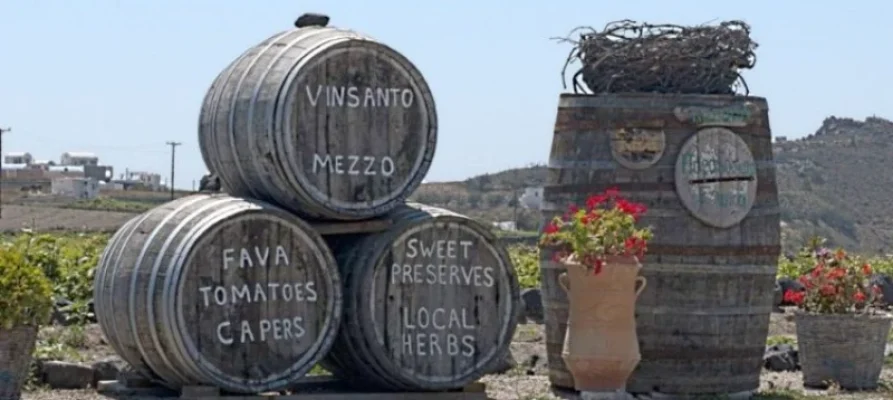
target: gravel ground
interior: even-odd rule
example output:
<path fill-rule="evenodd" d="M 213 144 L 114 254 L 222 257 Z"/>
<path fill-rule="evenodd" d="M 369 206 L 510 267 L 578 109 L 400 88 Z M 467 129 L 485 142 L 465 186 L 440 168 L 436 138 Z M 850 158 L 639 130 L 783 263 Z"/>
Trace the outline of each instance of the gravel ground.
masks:
<path fill-rule="evenodd" d="M 578 395 L 571 392 L 559 392 L 552 389 L 546 376 L 543 326 L 531 324 L 519 325 L 512 347 L 513 357 L 519 365 L 503 374 L 486 376 L 482 380 L 487 386 L 488 397 L 495 400 L 540 400 L 579 399 Z M 800 400 L 804 399 L 819 400 L 829 399 L 856 400 L 893 399 L 893 368 L 886 368 L 881 375 L 882 388 L 878 392 L 864 393 L 847 393 L 832 389 L 822 391 L 812 390 L 804 391 L 802 385 L 801 373 L 787 372 L 782 373 L 763 371 L 760 393 L 755 399 Z M 64 391 L 60 390 L 38 390 L 25 393 L 22 400 L 104 400 L 109 399 L 91 390 Z M 782 314 L 773 314 L 770 329 L 770 336 L 794 336 L 794 326 L 789 316 Z M 92 337 L 100 334 L 97 329 L 88 328 L 89 354 L 85 359 L 94 359 L 108 354 L 109 349 L 103 349 L 104 344 L 100 337 Z"/>

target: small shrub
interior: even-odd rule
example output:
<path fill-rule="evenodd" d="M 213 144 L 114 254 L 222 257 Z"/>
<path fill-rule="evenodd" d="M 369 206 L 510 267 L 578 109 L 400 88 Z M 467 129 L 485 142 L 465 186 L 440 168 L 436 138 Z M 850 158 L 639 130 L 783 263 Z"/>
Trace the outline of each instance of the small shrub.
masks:
<path fill-rule="evenodd" d="M 0 295 L 0 329 L 9 329 L 16 326 L 30 325 L 37 326 L 48 322 L 52 309 L 52 288 L 49 280 L 31 255 L 30 241 L 21 239 L 11 242 L 3 243 L 0 249 Z"/>
<path fill-rule="evenodd" d="M 521 288 L 528 288 L 539 287 L 540 283 L 539 251 L 537 247 L 521 245 L 514 245 L 509 247 L 509 255 L 514 266 Z"/>

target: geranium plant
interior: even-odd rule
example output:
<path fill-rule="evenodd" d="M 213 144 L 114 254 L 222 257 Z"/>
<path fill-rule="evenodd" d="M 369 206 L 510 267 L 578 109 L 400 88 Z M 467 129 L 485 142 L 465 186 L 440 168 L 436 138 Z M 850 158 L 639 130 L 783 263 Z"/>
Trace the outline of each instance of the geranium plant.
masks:
<path fill-rule="evenodd" d="M 849 255 L 842 249 L 832 252 L 822 248 L 814 253 L 815 265 L 812 270 L 798 278 L 799 283 L 804 287 L 800 290 L 789 289 L 784 294 L 785 301 L 796 305 L 804 311 L 812 313 L 830 314 L 863 313 L 869 312 L 874 309 L 872 305 L 878 303 L 882 295 L 879 287 L 870 284 L 872 269 L 870 264 L 856 257 Z"/>
<path fill-rule="evenodd" d="M 643 204 L 631 202 L 621 196 L 616 188 L 611 188 L 600 194 L 589 196 L 583 209 L 572 204 L 564 216 L 554 218 L 545 228 L 540 241 L 540 247 L 556 247 L 561 249 L 554 254 L 557 259 L 569 263 L 577 263 L 593 270 L 595 274 L 600 273 L 608 256 L 633 256 L 641 259 L 647 250 L 647 245 L 653 234 L 650 228 L 637 226 L 639 219 L 647 210 Z"/>

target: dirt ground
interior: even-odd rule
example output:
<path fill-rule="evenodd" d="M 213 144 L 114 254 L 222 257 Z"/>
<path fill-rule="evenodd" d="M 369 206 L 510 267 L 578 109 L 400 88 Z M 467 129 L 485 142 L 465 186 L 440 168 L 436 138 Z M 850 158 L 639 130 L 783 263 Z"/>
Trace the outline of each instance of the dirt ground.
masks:
<path fill-rule="evenodd" d="M 486 376 L 482 380 L 487 386 L 488 397 L 494 400 L 544 400 L 575 399 L 579 398 L 575 393 L 559 392 L 551 388 L 546 375 L 543 326 L 532 324 L 524 324 L 518 326 L 512 348 L 513 357 L 519 365 L 503 374 Z M 764 371 L 759 395 L 754 399 L 800 400 L 804 399 L 821 400 L 827 399 L 858 400 L 893 399 L 893 366 L 884 369 L 881 377 L 882 388 L 879 392 L 863 393 L 848 393 L 833 389 L 821 391 L 815 390 L 803 391 L 801 374 L 792 372 L 781 373 Z M 81 349 L 72 361 L 89 362 L 104 359 L 115 354 L 106 344 L 97 325 L 92 325 L 77 334 L 76 342 Z M 92 390 L 63 391 L 59 390 L 36 390 L 24 394 L 23 400 L 97 400 L 108 399 Z M 794 326 L 790 314 L 773 314 L 770 329 L 770 336 L 795 336 Z M 48 328 L 40 333 L 45 341 L 48 339 L 71 340 L 63 336 L 70 334 L 61 328 Z"/>
<path fill-rule="evenodd" d="M 115 231 L 128 220 L 134 217 L 133 213 L 85 210 L 38 206 L 3 204 L 2 209 L 2 216 L 0 216 L 0 232 L 14 232 L 26 228 L 41 231 Z"/>

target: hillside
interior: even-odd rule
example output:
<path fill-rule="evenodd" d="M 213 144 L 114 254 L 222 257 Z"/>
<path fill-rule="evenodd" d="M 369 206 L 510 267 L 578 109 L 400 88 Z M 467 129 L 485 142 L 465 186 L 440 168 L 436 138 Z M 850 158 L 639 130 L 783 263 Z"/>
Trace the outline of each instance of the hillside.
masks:
<path fill-rule="evenodd" d="M 872 116 L 862 121 L 846 118 L 828 117 L 814 133 L 796 141 L 779 141 L 774 144 L 777 164 L 785 246 L 788 250 L 802 243 L 811 235 L 827 236 L 833 244 L 870 253 L 893 253 L 893 173 L 893 122 Z M 449 208 L 467 215 L 493 222 L 517 220 L 520 230 L 535 230 L 540 221 L 537 212 L 516 205 L 516 199 L 525 188 L 544 185 L 547 169 L 543 164 L 478 176 L 459 182 L 427 183 L 413 196 L 414 200 L 433 205 Z"/>

